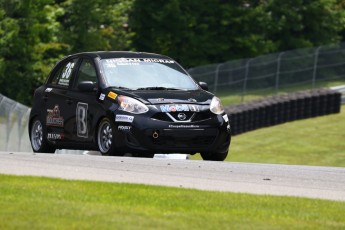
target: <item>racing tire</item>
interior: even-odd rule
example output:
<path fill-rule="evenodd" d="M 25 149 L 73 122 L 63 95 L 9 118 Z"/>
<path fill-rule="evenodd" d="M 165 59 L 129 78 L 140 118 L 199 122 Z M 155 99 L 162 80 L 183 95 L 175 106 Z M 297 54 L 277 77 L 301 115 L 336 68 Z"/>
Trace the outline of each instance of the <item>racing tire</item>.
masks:
<path fill-rule="evenodd" d="M 202 152 L 204 153 L 200 153 L 200 154 L 203 159 L 203 160 L 216 161 L 224 161 L 226 158 L 228 154 L 228 152 Z"/>
<path fill-rule="evenodd" d="M 115 129 L 115 125 L 107 118 L 103 118 L 99 124 L 97 131 L 97 143 L 99 150 L 100 151 L 102 155 L 111 156 L 123 156 L 123 154 L 117 151 L 116 152 L 115 143 L 115 132 L 114 134 Z"/>
<path fill-rule="evenodd" d="M 49 145 L 46 134 L 41 121 L 37 118 L 35 118 L 31 124 L 30 129 L 30 138 L 31 146 L 34 152 L 41 153 L 54 153 L 56 149 Z"/>

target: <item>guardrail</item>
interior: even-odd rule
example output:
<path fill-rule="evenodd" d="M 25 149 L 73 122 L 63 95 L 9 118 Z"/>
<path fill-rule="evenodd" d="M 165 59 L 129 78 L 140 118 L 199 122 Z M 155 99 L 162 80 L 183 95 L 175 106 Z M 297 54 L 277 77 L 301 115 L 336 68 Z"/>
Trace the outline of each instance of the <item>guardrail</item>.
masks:
<path fill-rule="evenodd" d="M 0 150 L 7 151 L 26 151 L 31 150 L 31 146 L 29 141 L 28 130 L 28 121 L 30 110 L 30 108 L 0 94 Z"/>
<path fill-rule="evenodd" d="M 25 152 L 32 151 L 31 144 L 29 139 L 28 128 L 28 121 L 31 108 L 21 104 L 0 94 L 0 151 L 4 151 Z M 62 153 L 81 154 L 85 151 L 77 150 L 57 150 L 56 153 Z"/>

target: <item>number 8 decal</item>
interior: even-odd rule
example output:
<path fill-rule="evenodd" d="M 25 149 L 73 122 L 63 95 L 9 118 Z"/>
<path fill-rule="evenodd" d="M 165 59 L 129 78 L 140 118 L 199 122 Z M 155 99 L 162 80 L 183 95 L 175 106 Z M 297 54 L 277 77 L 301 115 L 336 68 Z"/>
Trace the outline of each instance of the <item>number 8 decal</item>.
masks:
<path fill-rule="evenodd" d="M 77 132 L 77 136 L 87 138 L 88 136 L 87 120 L 87 116 L 88 104 L 86 103 L 78 102 L 76 112 Z"/>

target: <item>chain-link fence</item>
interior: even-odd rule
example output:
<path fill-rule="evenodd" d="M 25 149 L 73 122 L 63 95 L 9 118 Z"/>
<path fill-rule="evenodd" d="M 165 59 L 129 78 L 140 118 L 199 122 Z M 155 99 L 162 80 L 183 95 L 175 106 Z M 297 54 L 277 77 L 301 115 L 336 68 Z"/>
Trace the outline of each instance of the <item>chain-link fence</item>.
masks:
<path fill-rule="evenodd" d="M 8 98 L 0 94 L 0 151 L 31 151 L 31 146 L 29 141 L 28 128 L 28 121 L 30 110 L 30 108 Z"/>
<path fill-rule="evenodd" d="M 189 72 L 195 80 L 208 83 L 210 91 L 216 94 L 237 96 L 237 100 L 233 103 L 243 102 L 249 95 L 264 96 L 276 93 L 293 91 L 297 90 L 315 88 L 321 86 L 327 86 L 327 82 L 333 82 L 336 84 L 345 84 L 345 43 L 335 45 L 321 46 L 314 48 L 299 49 L 266 55 L 253 58 L 231 61 L 223 63 L 202 66 L 189 69 Z"/>

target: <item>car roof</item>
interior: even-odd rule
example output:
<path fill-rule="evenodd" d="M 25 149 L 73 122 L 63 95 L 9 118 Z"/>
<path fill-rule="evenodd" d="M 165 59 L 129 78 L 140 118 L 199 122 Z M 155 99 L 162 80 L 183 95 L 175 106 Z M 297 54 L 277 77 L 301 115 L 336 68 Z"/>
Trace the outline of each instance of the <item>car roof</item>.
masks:
<path fill-rule="evenodd" d="M 70 55 L 65 58 L 67 58 L 75 56 L 87 56 L 91 58 L 95 58 L 99 57 L 100 59 L 117 58 L 157 58 L 170 59 L 172 58 L 163 55 L 152 53 L 141 52 L 123 51 L 95 51 L 93 52 L 83 52 Z"/>

